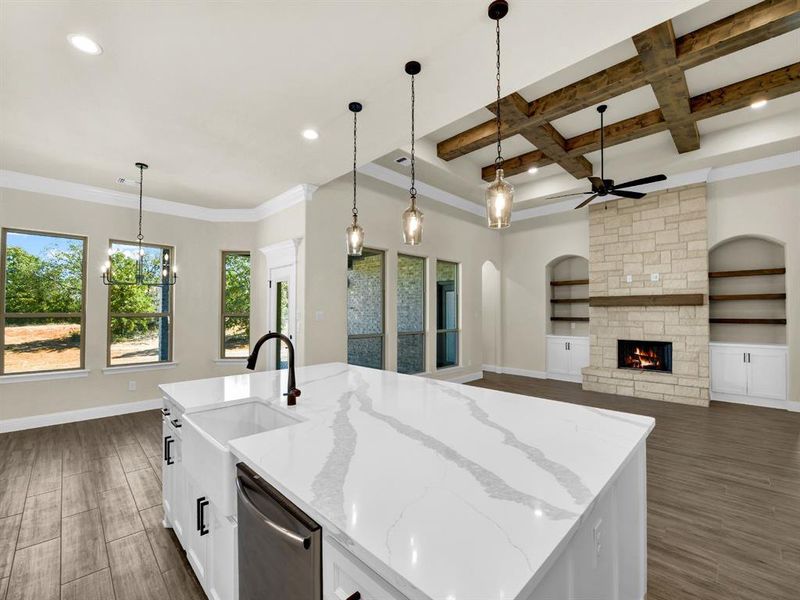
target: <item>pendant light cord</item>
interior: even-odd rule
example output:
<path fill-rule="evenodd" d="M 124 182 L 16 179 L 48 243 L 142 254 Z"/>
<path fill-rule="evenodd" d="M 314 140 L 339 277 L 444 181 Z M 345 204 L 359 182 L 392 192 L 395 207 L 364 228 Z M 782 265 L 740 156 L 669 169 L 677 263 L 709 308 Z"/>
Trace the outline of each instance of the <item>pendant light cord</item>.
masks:
<path fill-rule="evenodd" d="M 356 174 L 357 166 L 357 112 L 353 112 L 353 203 L 352 214 L 355 222 L 357 218 L 358 212 L 356 200 L 357 188 Z"/>
<path fill-rule="evenodd" d="M 411 177 L 410 198 L 413 206 L 416 200 L 417 191 L 415 185 L 415 77 L 412 73 L 411 80 Z"/>
<path fill-rule="evenodd" d="M 600 133 L 601 155 L 601 179 L 604 179 L 604 115 L 601 111 L 600 116 L 601 124 Z"/>
<path fill-rule="evenodd" d="M 496 78 L 497 90 L 496 110 L 497 132 L 497 157 L 495 161 L 496 168 L 501 169 L 503 166 L 504 160 L 502 156 L 501 137 L 501 107 L 500 102 L 501 98 L 500 71 L 500 19 L 496 19 Z"/>

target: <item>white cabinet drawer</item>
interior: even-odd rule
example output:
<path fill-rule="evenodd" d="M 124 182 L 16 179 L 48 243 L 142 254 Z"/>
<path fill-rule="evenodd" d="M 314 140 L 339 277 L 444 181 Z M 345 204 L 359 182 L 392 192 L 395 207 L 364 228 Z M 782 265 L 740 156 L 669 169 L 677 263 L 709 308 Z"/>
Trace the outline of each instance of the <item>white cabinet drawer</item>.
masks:
<path fill-rule="evenodd" d="M 406 600 L 406 597 L 396 590 L 392 589 L 390 585 L 331 538 L 325 537 L 323 543 L 323 568 L 324 596 L 325 600 L 348 600 L 358 593 L 361 600 Z"/>

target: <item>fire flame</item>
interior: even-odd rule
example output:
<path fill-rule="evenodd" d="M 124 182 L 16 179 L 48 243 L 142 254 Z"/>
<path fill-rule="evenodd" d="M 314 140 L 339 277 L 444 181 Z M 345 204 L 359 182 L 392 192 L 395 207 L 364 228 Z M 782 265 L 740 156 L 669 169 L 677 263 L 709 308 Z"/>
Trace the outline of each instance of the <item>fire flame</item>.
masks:
<path fill-rule="evenodd" d="M 624 358 L 625 365 L 630 368 L 647 369 L 661 369 L 661 360 L 657 353 L 651 349 L 643 349 L 636 347 L 633 352 L 629 353 Z"/>

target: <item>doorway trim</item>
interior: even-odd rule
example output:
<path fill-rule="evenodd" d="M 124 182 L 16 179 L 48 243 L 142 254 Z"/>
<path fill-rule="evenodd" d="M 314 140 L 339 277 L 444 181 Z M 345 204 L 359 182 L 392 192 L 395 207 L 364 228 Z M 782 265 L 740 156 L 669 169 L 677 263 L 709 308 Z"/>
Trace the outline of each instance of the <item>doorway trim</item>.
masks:
<path fill-rule="evenodd" d="M 274 305 L 273 292 L 270 288 L 273 270 L 288 268 L 289 302 L 288 329 L 295 348 L 295 352 L 298 353 L 299 339 L 297 312 L 297 261 L 298 249 L 303 237 L 298 237 L 268 245 L 260 249 L 266 260 L 267 289 L 266 316 L 266 324 L 269 329 L 272 325 L 276 308 Z M 268 361 L 268 368 L 273 370 L 275 361 L 275 346 L 270 346 Z"/>

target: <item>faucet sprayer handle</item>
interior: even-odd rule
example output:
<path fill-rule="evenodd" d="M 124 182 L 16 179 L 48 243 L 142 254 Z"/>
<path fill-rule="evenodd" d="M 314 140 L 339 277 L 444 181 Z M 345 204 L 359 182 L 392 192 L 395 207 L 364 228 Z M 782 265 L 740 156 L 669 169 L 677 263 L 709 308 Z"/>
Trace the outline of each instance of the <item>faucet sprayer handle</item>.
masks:
<path fill-rule="evenodd" d="M 289 392 L 282 394 L 287 397 L 287 403 L 290 407 L 296 405 L 296 398 L 301 395 L 301 391 L 296 388 L 292 388 Z"/>

